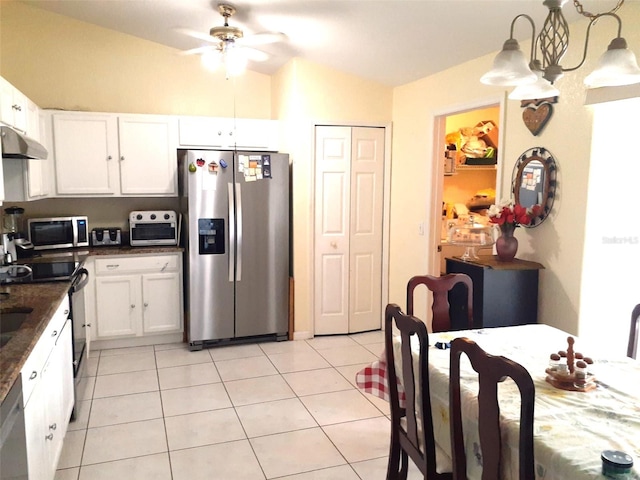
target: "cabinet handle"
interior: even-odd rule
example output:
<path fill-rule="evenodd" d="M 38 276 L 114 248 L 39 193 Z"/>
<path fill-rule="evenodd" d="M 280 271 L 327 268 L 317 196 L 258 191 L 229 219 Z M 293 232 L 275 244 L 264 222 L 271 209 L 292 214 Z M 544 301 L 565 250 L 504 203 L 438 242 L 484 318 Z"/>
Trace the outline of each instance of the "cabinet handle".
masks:
<path fill-rule="evenodd" d="M 64 311 L 64 315 L 68 315 L 69 314 L 69 310 L 67 309 Z"/>
<path fill-rule="evenodd" d="M 89 324 L 83 324 L 82 327 L 84 328 L 88 327 L 92 327 L 91 326 L 90 322 Z"/>
<path fill-rule="evenodd" d="M 149 304 L 148 303 L 144 303 L 144 307 L 148 307 Z"/>
<path fill-rule="evenodd" d="M 108 155 L 107 158 L 107 160 L 112 160 L 112 156 L 110 155 Z"/>
<path fill-rule="evenodd" d="M 222 132 L 220 131 L 218 131 L 218 136 L 221 136 L 222 134 Z"/>
<path fill-rule="evenodd" d="M 167 267 L 168 267 L 169 263 L 170 262 L 166 262 L 163 266 L 160 271 L 163 272 L 164 272 Z"/>
<path fill-rule="evenodd" d="M 132 309 L 135 308 L 135 304 L 131 304 L 131 307 Z"/>
<path fill-rule="evenodd" d="M 53 440 L 53 435 L 54 437 L 53 433 L 48 434 L 50 435 L 45 436 L 45 439 L 48 440 Z"/>
<path fill-rule="evenodd" d="M 37 376 L 37 372 L 35 371 L 33 371 L 30 376 L 29 379 L 32 380 L 36 378 Z"/>
<path fill-rule="evenodd" d="M 119 267 L 119 264 L 110 264 L 106 266 L 108 269 L 114 269 Z"/>
<path fill-rule="evenodd" d="M 52 337 L 56 337 L 58 333 L 57 330 L 54 330 L 51 336 Z"/>
<path fill-rule="evenodd" d="M 229 134 L 229 136 L 233 136 L 233 131 L 230 131 Z"/>
<path fill-rule="evenodd" d="M 57 429 L 57 425 L 58 424 L 54 423 L 50 425 L 49 424 L 49 429 L 55 431 Z"/>
<path fill-rule="evenodd" d="M 335 248 L 333 249 L 337 248 L 337 242 L 333 241 L 330 244 L 332 248 Z"/>
<path fill-rule="evenodd" d="M 123 161 L 125 160 L 125 157 L 124 156 L 120 156 L 120 160 Z"/>
<path fill-rule="evenodd" d="M 22 110 L 21 106 L 20 106 L 16 104 L 11 106 L 13 107 L 12 108 L 18 111 L 21 111 Z"/>

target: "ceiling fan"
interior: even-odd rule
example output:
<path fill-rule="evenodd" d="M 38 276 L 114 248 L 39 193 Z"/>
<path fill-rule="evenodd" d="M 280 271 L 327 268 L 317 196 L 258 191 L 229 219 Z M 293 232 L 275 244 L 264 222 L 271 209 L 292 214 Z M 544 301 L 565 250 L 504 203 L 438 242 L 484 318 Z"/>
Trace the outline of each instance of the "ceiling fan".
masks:
<path fill-rule="evenodd" d="M 218 11 L 224 19 L 224 25 L 211 28 L 208 35 L 188 29 L 177 29 L 181 33 L 202 40 L 211 44 L 180 52 L 184 55 L 202 54 L 202 62 L 205 67 L 214 70 L 221 66 L 225 67 L 227 77 L 237 75 L 243 72 L 246 67 L 248 61 L 264 61 L 269 58 L 269 54 L 251 47 L 282 41 L 286 36 L 282 33 L 267 32 L 244 36 L 243 31 L 239 28 L 229 25 L 228 21 L 230 17 L 236 13 L 236 9 L 228 4 L 218 4 Z"/>

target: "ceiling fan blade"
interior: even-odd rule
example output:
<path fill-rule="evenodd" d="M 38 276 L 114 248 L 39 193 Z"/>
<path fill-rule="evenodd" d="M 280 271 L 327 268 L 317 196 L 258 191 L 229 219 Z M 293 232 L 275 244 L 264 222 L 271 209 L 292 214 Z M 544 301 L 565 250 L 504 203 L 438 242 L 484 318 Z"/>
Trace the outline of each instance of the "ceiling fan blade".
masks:
<path fill-rule="evenodd" d="M 243 56 L 249 60 L 259 62 L 265 61 L 269 58 L 268 54 L 259 50 L 253 48 L 247 47 L 242 46 L 239 50 L 242 52 Z"/>
<path fill-rule="evenodd" d="M 213 37 L 207 33 L 202 33 L 191 29 L 185 28 L 175 28 L 174 31 L 181 34 L 185 35 L 204 41 L 215 44 L 220 43 L 219 39 Z"/>
<path fill-rule="evenodd" d="M 265 32 L 246 36 L 238 39 L 235 41 L 239 44 L 250 46 L 263 45 L 286 40 L 286 36 L 284 33 L 272 32 Z"/>
<path fill-rule="evenodd" d="M 207 46 L 199 47 L 179 52 L 180 55 L 191 55 L 204 53 L 213 50 L 217 50 L 219 46 L 213 45 L 209 45 Z"/>

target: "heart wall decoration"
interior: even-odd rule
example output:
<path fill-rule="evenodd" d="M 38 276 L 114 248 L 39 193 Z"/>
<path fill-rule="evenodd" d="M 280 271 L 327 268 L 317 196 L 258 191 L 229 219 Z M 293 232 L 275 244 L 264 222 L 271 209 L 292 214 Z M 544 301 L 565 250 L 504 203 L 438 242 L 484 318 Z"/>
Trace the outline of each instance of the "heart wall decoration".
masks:
<path fill-rule="evenodd" d="M 525 125 L 534 136 L 537 136 L 544 128 L 550 119 L 553 113 L 553 104 L 558 102 L 558 96 L 541 99 L 529 100 L 522 100 L 521 105 L 524 109 L 522 116 Z"/>

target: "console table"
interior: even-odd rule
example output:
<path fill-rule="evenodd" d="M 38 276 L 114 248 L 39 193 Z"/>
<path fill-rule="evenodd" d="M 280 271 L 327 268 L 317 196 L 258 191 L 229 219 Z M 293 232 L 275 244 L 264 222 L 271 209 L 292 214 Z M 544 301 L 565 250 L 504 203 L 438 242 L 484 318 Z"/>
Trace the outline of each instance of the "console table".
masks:
<path fill-rule="evenodd" d="M 538 283 L 538 276 L 539 270 L 544 268 L 540 263 L 516 259 L 510 262 L 499 261 L 496 256 L 480 256 L 480 258 L 472 261 L 463 261 L 456 257 L 446 258 L 446 273 L 463 273 L 471 277 L 473 284 L 473 316 L 474 328 L 499 327 L 537 323 Z M 458 285 L 450 293 L 450 303 L 465 302 L 466 290 L 462 285 Z M 457 318 L 456 313 L 452 312 L 452 327 L 456 329 L 464 328 L 465 323 L 464 317 Z"/>

